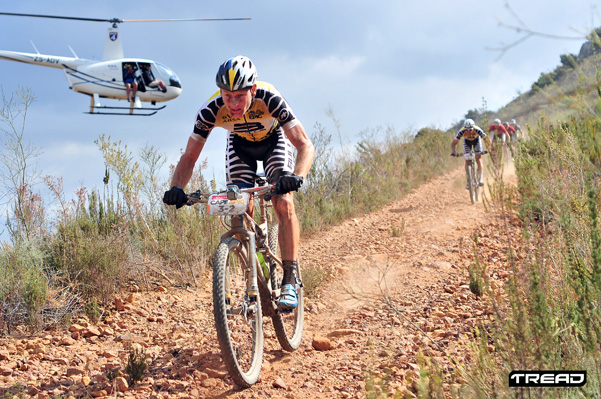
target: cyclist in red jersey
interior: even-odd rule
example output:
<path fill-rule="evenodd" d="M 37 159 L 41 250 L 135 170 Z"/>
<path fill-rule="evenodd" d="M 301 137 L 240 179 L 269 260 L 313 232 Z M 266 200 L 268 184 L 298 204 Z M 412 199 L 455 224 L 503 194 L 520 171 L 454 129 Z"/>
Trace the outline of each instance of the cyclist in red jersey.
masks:
<path fill-rule="evenodd" d="M 512 158 L 514 157 L 514 153 L 513 144 L 517 142 L 517 135 L 516 130 L 510 123 L 506 121 L 507 122 L 503 122 L 503 126 L 506 128 L 508 137 L 508 146 L 511 153 Z"/>
<path fill-rule="evenodd" d="M 512 126 L 506 121 L 507 122 L 503 122 L 503 126 L 506 130 L 509 137 L 511 141 L 514 141 L 510 138 L 516 134 L 516 129 Z"/>
<path fill-rule="evenodd" d="M 492 145 L 493 149 L 496 145 L 496 141 L 499 140 L 502 142 L 503 147 L 505 147 L 506 143 L 507 129 L 501 124 L 501 120 L 497 118 L 493 122 L 493 123 L 489 128 L 489 133 L 494 132 L 491 136 Z"/>

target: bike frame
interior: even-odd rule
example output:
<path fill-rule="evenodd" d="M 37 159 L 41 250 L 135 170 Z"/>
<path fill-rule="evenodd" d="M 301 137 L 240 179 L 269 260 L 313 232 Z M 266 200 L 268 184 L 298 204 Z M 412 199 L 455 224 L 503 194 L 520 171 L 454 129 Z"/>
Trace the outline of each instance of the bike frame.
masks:
<path fill-rule="evenodd" d="M 268 225 L 269 217 L 267 209 L 270 206 L 264 196 L 269 194 L 273 187 L 272 185 L 267 185 L 263 186 L 229 191 L 230 192 L 245 192 L 251 194 L 251 201 L 258 200 L 259 218 L 259 223 L 256 222 L 251 215 L 246 212 L 240 215 L 231 215 L 231 224 L 228 226 L 224 219 L 228 216 L 221 216 L 223 224 L 228 227 L 228 231 L 221 236 L 221 240 L 230 237 L 238 238 L 245 248 L 247 256 L 248 268 L 247 273 L 249 273 L 247 292 L 250 298 L 256 297 L 259 291 L 258 284 L 258 276 L 263 274 L 259 272 L 259 266 L 257 262 L 257 255 L 254 256 L 256 249 L 263 253 L 267 253 L 276 263 L 283 267 L 282 262 L 269 248 L 266 242 L 268 235 Z M 204 203 L 210 194 L 195 192 L 189 198 L 190 202 L 195 203 Z M 245 220 L 251 228 L 249 229 L 243 225 Z M 257 245 L 257 232 L 259 236 L 260 245 Z"/>

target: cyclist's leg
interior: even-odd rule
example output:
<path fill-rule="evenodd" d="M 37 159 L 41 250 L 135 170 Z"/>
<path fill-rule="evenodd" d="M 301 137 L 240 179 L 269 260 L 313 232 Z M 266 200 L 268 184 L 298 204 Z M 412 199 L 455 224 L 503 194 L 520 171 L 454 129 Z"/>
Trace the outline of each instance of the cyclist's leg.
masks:
<path fill-rule="evenodd" d="M 282 287 L 278 304 L 278 308 L 283 309 L 296 308 L 298 299 L 296 288 L 297 281 L 296 276 L 296 260 L 298 256 L 300 236 L 300 226 L 295 211 L 292 192 L 287 194 L 274 196 L 272 199 L 274 209 L 279 225 L 279 233 L 278 237 L 283 266 L 283 274 Z"/>
<path fill-rule="evenodd" d="M 288 309 L 297 307 L 296 276 L 296 261 L 298 257 L 300 236 L 300 229 L 295 210 L 292 193 L 272 197 L 273 206 L 279 223 L 279 241 L 284 270 L 282 289 L 278 303 L 278 309 Z M 272 184 L 276 183 L 280 176 L 293 174 L 294 158 L 293 147 L 281 128 L 276 132 L 278 141 L 272 147 L 264 159 L 264 167 L 268 179 Z"/>
<path fill-rule="evenodd" d="M 463 142 L 463 150 L 464 154 L 467 154 L 471 149 L 471 141 L 469 140 L 464 139 Z M 466 182 L 466 189 L 469 190 L 469 182 L 470 178 L 468 170 L 469 161 L 466 158 L 465 162 Z"/>

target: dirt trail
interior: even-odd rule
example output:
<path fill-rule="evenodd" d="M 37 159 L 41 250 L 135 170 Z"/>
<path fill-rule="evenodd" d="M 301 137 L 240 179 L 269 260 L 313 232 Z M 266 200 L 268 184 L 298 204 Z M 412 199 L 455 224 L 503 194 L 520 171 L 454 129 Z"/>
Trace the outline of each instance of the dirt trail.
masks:
<path fill-rule="evenodd" d="M 319 298 L 307 298 L 304 342 L 295 354 L 280 351 L 270 322 L 266 323 L 266 353 L 260 381 L 250 389 L 240 391 L 234 386 L 221 362 L 213 324 L 209 278 L 199 289 L 160 288 L 155 292 L 126 293 L 102 322 L 95 326 L 82 319 L 68 329 L 49 331 L 34 336 L 0 337 L 0 396 L 21 384 L 28 395 L 42 398 L 99 396 L 150 398 L 366 398 L 366 389 L 395 391 L 409 390 L 417 369 L 417 352 L 426 352 L 446 367 L 450 355 L 462 360 L 455 344 L 491 311 L 469 291 L 466 268 L 471 262 L 474 231 L 492 220 L 481 203 L 469 205 L 463 169 L 458 169 L 424 185 L 403 198 L 376 212 L 352 219 L 320 235 L 303 241 L 301 259 L 306 263 L 335 269 L 334 278 Z M 109 385 L 106 378 L 107 370 L 126 366 L 131 348 L 142 348 L 152 360 L 143 380 L 136 385 L 125 388 L 121 379 Z M 387 306 L 382 300 L 384 291 L 391 302 Z M 325 350 L 315 350 L 318 345 L 331 346 Z"/>

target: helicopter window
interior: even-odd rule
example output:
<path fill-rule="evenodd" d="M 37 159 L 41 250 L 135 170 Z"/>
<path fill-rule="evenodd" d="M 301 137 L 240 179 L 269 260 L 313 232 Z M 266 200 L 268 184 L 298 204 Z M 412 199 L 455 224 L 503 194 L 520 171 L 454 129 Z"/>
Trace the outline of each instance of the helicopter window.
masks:
<path fill-rule="evenodd" d="M 156 65 L 159 70 L 160 75 L 165 78 L 166 77 L 169 79 L 163 79 L 169 82 L 169 86 L 181 88 L 181 84 L 178 77 L 177 76 L 172 70 L 165 66 L 159 63 L 154 64 Z"/>

